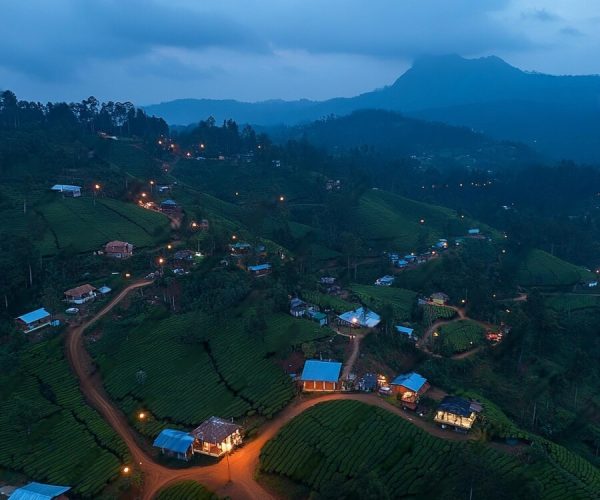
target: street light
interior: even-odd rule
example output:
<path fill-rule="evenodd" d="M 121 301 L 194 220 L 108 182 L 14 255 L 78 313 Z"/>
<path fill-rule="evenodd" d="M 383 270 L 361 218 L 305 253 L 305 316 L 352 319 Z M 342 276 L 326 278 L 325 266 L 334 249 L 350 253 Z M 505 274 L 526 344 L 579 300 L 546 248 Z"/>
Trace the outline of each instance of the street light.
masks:
<path fill-rule="evenodd" d="M 168 244 L 167 247 L 168 250 L 171 250 L 172 249 L 172 245 L 170 244 Z"/>
<path fill-rule="evenodd" d="M 280 195 L 279 200 L 281 202 L 283 202 L 285 199 L 286 198 L 282 195 Z"/>
<path fill-rule="evenodd" d="M 146 416 L 147 415 L 143 412 L 141 412 L 138 414 L 138 418 L 141 420 L 144 420 Z"/>
<path fill-rule="evenodd" d="M 122 470 L 123 474 L 128 474 L 130 471 L 130 467 L 128 466 L 124 466 Z"/>
<path fill-rule="evenodd" d="M 95 184 L 94 187 L 94 198 L 93 202 L 94 206 L 96 205 L 96 201 L 97 193 L 100 189 L 102 187 L 98 184 Z"/>

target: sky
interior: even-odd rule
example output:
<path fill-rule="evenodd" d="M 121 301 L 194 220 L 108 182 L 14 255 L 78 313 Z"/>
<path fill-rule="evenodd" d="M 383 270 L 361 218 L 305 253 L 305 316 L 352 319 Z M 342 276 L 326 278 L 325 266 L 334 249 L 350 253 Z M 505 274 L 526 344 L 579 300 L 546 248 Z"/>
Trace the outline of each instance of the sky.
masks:
<path fill-rule="evenodd" d="M 469 58 L 495 54 L 521 69 L 556 74 L 599 74 L 600 66 L 600 1 L 584 0 L 261 0 L 3 0 L 0 21 L 0 89 L 11 89 L 22 99 L 41 101 L 79 101 L 93 94 L 101 100 L 129 101 L 142 105 L 189 97 L 253 101 L 269 99 L 323 99 L 339 96 L 351 96 L 390 84 L 410 67 L 412 61 L 419 56 L 455 53 Z"/>

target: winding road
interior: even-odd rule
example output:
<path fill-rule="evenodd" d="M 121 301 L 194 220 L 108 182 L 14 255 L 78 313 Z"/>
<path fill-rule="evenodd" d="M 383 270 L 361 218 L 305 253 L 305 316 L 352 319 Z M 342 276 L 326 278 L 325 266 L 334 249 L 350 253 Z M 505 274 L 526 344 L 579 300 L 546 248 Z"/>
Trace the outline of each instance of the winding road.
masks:
<path fill-rule="evenodd" d="M 222 460 L 212 465 L 204 466 L 196 466 L 184 469 L 172 469 L 156 463 L 150 454 L 145 451 L 136 434 L 129 425 L 125 416 L 112 401 L 104 389 L 101 379 L 95 370 L 93 362 L 84 345 L 83 333 L 88 327 L 108 313 L 132 291 L 151 284 L 151 281 L 139 281 L 126 287 L 92 318 L 81 325 L 72 327 L 68 332 L 65 345 L 67 356 L 74 372 L 79 379 L 81 391 L 89 404 L 97 410 L 126 443 L 132 458 L 132 464 L 126 464 L 143 475 L 142 499 L 153 499 L 159 490 L 172 483 L 186 479 L 198 481 L 219 495 L 228 496 L 234 499 L 267 499 L 274 498 L 254 478 L 259 463 L 260 451 L 267 441 L 276 435 L 280 428 L 292 419 L 309 408 L 321 402 L 337 400 L 355 400 L 382 408 L 399 416 L 431 434 L 444 439 L 461 441 L 473 439 L 473 436 L 445 431 L 413 414 L 409 414 L 373 394 L 338 393 L 309 398 L 299 397 L 274 418 L 261 427 L 258 436 L 234 452 L 229 458 L 231 481 L 229 479 L 227 460 Z"/>

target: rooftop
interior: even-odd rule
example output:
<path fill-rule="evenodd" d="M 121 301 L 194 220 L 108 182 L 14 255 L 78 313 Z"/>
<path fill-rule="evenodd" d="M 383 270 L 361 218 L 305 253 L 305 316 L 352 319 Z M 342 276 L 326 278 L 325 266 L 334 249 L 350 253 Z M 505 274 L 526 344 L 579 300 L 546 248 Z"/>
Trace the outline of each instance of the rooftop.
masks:
<path fill-rule="evenodd" d="M 458 397 L 454 396 L 446 396 L 439 405 L 439 409 L 453 414 L 458 415 L 465 417 L 469 417 L 473 411 L 471 408 L 471 402 L 463 398 Z"/>
<path fill-rule="evenodd" d="M 402 333 L 407 335 L 412 336 L 414 329 L 407 327 L 399 325 L 395 326 L 395 328 L 398 333 Z"/>
<path fill-rule="evenodd" d="M 61 495 L 71 489 L 69 486 L 63 486 L 46 484 L 34 482 L 32 482 L 24 486 L 15 490 L 10 497 L 11 500 L 49 500 Z"/>
<path fill-rule="evenodd" d="M 186 453 L 187 451 L 194 441 L 194 437 L 190 433 L 172 429 L 164 429 L 156 438 L 153 444 L 154 447 L 165 449 L 177 453 Z"/>
<path fill-rule="evenodd" d="M 89 284 L 84 284 L 69 290 L 65 291 L 65 295 L 74 297 L 89 293 L 95 290 L 95 289 L 96 288 Z"/>
<path fill-rule="evenodd" d="M 34 311 L 30 312 L 16 318 L 16 319 L 28 324 L 45 318 L 50 317 L 50 313 L 44 308 L 41 308 Z"/>
<path fill-rule="evenodd" d="M 300 380 L 303 381 L 315 381 L 338 382 L 342 366 L 342 363 L 330 361 L 312 360 L 306 360 Z"/>
<path fill-rule="evenodd" d="M 258 265 L 248 266 L 248 270 L 251 271 L 258 271 L 271 269 L 271 265 L 269 264 L 262 264 Z"/>
<path fill-rule="evenodd" d="M 80 186 L 70 185 L 57 184 L 53 186 L 52 186 L 51 190 L 56 191 L 80 191 L 81 187 Z"/>
<path fill-rule="evenodd" d="M 348 323 L 357 323 L 363 327 L 373 328 L 379 324 L 381 320 L 380 316 L 373 311 L 367 309 L 360 307 L 353 311 L 349 311 L 342 314 L 337 317 Z"/>
<path fill-rule="evenodd" d="M 391 381 L 391 385 L 399 385 L 404 387 L 414 392 L 418 392 L 427 382 L 425 378 L 415 372 L 404 374 L 398 376 L 393 380 Z"/>
<path fill-rule="evenodd" d="M 191 432 L 195 437 L 201 441 L 215 444 L 223 442 L 227 437 L 233 434 L 237 431 L 241 430 L 241 426 L 227 420 L 212 416 Z"/>

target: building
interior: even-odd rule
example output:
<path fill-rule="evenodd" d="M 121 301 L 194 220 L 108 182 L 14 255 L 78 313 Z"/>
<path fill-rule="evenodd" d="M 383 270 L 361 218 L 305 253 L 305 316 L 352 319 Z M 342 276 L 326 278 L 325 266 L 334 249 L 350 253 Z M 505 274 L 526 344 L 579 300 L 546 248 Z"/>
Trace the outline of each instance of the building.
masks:
<path fill-rule="evenodd" d="M 318 311 L 313 308 L 309 308 L 307 312 L 307 315 L 309 319 L 316 322 L 322 327 L 327 325 L 328 323 L 328 318 L 326 314 L 322 312 Z"/>
<path fill-rule="evenodd" d="M 449 248 L 448 247 L 448 243 L 447 239 L 439 239 L 438 242 L 432 247 L 441 250 Z"/>
<path fill-rule="evenodd" d="M 393 276 L 389 275 L 382 276 L 384 277 L 379 278 L 375 281 L 375 285 L 380 286 L 386 286 L 388 287 L 392 285 L 395 279 Z"/>
<path fill-rule="evenodd" d="M 96 288 L 89 284 L 85 284 L 78 287 L 68 290 L 64 292 L 65 299 L 68 303 L 77 304 L 83 304 L 91 300 L 94 300 L 96 296 Z"/>
<path fill-rule="evenodd" d="M 98 293 L 104 296 L 105 295 L 107 295 L 112 292 L 112 289 L 109 287 L 105 285 L 104 285 L 97 289 L 97 291 Z"/>
<path fill-rule="evenodd" d="M 32 482 L 24 486 L 17 489 L 16 488 L 10 496 L 10 500 L 39 500 L 64 499 L 68 498 L 64 494 L 71 489 L 69 486 L 63 486 L 46 484 L 34 482 Z"/>
<path fill-rule="evenodd" d="M 248 266 L 248 271 L 255 277 L 259 277 L 267 275 L 271 273 L 272 269 L 271 265 L 267 263 L 268 264 L 262 264 L 258 265 Z"/>
<path fill-rule="evenodd" d="M 399 325 L 395 325 L 395 330 L 399 333 L 406 336 L 410 339 L 414 339 L 414 329 L 407 327 Z"/>
<path fill-rule="evenodd" d="M 180 250 L 174 253 L 174 259 L 180 261 L 192 261 L 194 257 L 194 252 L 188 249 L 183 249 L 185 250 Z"/>
<path fill-rule="evenodd" d="M 339 380 L 342 367 L 342 363 L 330 361 L 312 360 L 306 360 L 300 380 L 302 383 L 302 389 L 306 392 L 328 392 L 339 390 L 342 388 Z"/>
<path fill-rule="evenodd" d="M 175 201 L 171 199 L 168 199 L 160 203 L 160 210 L 166 213 L 179 211 L 179 206 Z"/>
<path fill-rule="evenodd" d="M 435 292 L 437 293 L 433 293 L 430 297 L 430 301 L 436 305 L 438 305 L 442 306 L 446 305 L 449 300 L 449 296 L 446 294 L 442 292 Z"/>
<path fill-rule="evenodd" d="M 480 229 L 478 228 L 472 228 L 468 229 L 468 235 L 472 235 L 471 236 L 475 235 L 479 235 L 480 233 Z"/>
<path fill-rule="evenodd" d="M 356 328 L 362 327 L 367 328 L 374 328 L 380 323 L 381 319 L 379 315 L 372 311 L 364 307 L 359 307 L 357 310 L 345 312 L 337 317 L 340 324 Z"/>
<path fill-rule="evenodd" d="M 249 254 L 252 247 L 249 243 L 243 242 L 237 242 L 229 245 L 230 254 L 233 255 L 244 255 Z"/>
<path fill-rule="evenodd" d="M 290 314 L 295 317 L 302 317 L 306 314 L 307 310 L 308 304 L 296 297 L 291 299 L 290 304 Z"/>
<path fill-rule="evenodd" d="M 51 191 L 59 192 L 63 194 L 63 196 L 72 197 L 81 197 L 81 186 L 69 185 L 58 184 L 51 187 Z"/>
<path fill-rule="evenodd" d="M 439 424 L 444 428 L 447 426 L 453 427 L 457 430 L 466 431 L 470 430 L 476 419 L 476 409 L 480 409 L 480 406 L 473 408 L 471 402 L 463 398 L 452 396 L 446 396 L 440 404 L 435 414 L 434 421 Z"/>
<path fill-rule="evenodd" d="M 115 240 L 107 243 L 104 248 L 104 252 L 106 256 L 114 258 L 125 259 L 131 257 L 133 254 L 133 245 L 127 242 Z"/>
<path fill-rule="evenodd" d="M 328 285 L 332 285 L 335 283 L 336 279 L 335 277 L 325 276 L 327 277 L 322 277 L 319 279 L 319 283 L 321 284 Z"/>
<path fill-rule="evenodd" d="M 404 256 L 404 260 L 405 260 L 409 263 L 415 262 L 417 258 L 416 255 L 412 254 L 408 254 Z"/>
<path fill-rule="evenodd" d="M 420 396 L 426 392 L 430 387 L 430 385 L 425 378 L 415 372 L 400 375 L 390 382 L 390 386 L 393 394 L 397 395 L 398 399 L 407 407 L 412 409 L 416 409 Z"/>
<path fill-rule="evenodd" d="M 372 392 L 376 391 L 378 387 L 378 383 L 377 376 L 372 373 L 366 373 L 357 381 L 356 386 L 357 389 L 364 392 Z"/>
<path fill-rule="evenodd" d="M 242 441 L 242 427 L 232 422 L 213 416 L 212 416 L 190 433 L 194 436 L 193 448 L 193 452 L 208 455 L 215 457 L 219 457 L 229 452 L 235 447 L 241 445 Z"/>
<path fill-rule="evenodd" d="M 403 259 L 398 259 L 400 260 L 395 261 L 395 266 L 400 269 L 405 268 L 407 267 L 409 263 L 407 260 Z"/>
<path fill-rule="evenodd" d="M 28 333 L 48 326 L 51 322 L 51 315 L 45 308 L 41 308 L 18 317 L 15 320 L 17 328 L 25 333 Z"/>
<path fill-rule="evenodd" d="M 178 430 L 170 429 L 163 429 L 154 441 L 153 446 L 160 449 L 163 454 L 187 461 L 190 459 L 193 454 L 193 449 L 194 437 L 189 433 Z"/>

